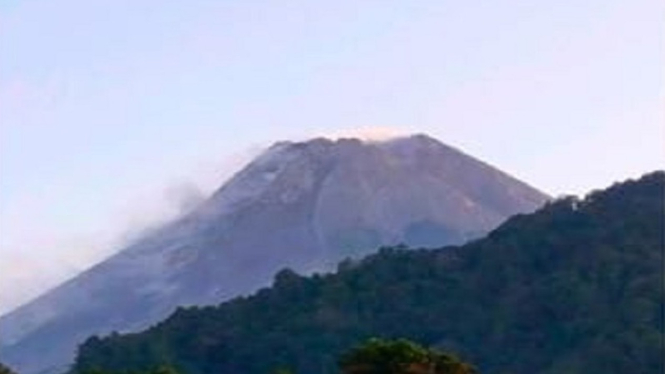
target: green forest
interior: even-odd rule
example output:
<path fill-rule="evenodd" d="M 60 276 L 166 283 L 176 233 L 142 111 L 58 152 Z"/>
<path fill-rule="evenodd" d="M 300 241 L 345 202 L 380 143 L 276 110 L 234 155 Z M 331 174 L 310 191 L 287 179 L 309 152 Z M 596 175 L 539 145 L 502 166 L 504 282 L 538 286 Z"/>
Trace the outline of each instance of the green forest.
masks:
<path fill-rule="evenodd" d="M 425 347 L 405 339 L 387 340 L 373 338 L 343 354 L 338 360 L 339 374 L 477 374 L 476 368 L 472 365 L 462 361 L 452 354 L 429 347 Z M 171 366 L 161 365 L 151 369 L 138 371 L 131 370 L 116 372 L 99 369 L 89 369 L 84 374 L 183 374 Z M 282 367 L 274 369 L 273 374 L 293 374 L 290 369 Z"/>
<path fill-rule="evenodd" d="M 406 339 L 458 355 L 484 373 L 663 373 L 663 250 L 665 173 L 657 172 L 589 194 L 583 199 L 568 197 L 555 200 L 533 214 L 515 216 L 484 238 L 462 246 L 433 249 L 381 248 L 378 253 L 360 260 L 344 260 L 335 273 L 303 276 L 286 269 L 276 274 L 273 286 L 217 306 L 180 308 L 166 320 L 141 333 L 92 337 L 82 344 L 71 373 L 84 373 L 94 370 L 119 371 L 146 370 L 166 364 L 185 374 L 230 373 L 267 374 L 284 367 L 296 374 L 337 374 L 340 355 L 370 338 Z"/>

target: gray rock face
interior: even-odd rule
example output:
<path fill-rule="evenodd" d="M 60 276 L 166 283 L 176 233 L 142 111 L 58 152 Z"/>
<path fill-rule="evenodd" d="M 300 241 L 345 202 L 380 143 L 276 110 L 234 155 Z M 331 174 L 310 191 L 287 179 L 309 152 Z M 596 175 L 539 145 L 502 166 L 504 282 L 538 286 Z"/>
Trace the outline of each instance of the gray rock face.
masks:
<path fill-rule="evenodd" d="M 460 243 L 486 233 L 512 214 L 533 211 L 547 200 L 547 196 L 498 170 L 424 135 L 417 135 L 378 143 L 366 143 L 353 139 L 337 140 L 317 139 L 302 143 L 279 142 L 242 170 L 190 214 L 142 238 L 109 259 L 0 319 L 0 359 L 24 374 L 63 371 L 72 360 L 77 345 L 91 335 L 138 330 L 163 319 L 179 305 L 215 304 L 231 297 L 252 292 L 269 284 L 277 270 L 289 267 L 301 273 L 331 270 L 342 258 L 367 254 L 382 246 L 403 243 L 413 246 L 440 246 Z"/>

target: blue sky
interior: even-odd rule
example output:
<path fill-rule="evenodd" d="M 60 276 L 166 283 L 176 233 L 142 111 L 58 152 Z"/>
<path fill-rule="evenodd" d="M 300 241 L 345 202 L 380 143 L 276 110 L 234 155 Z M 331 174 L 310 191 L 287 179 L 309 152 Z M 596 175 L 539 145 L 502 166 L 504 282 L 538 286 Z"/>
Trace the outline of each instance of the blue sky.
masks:
<path fill-rule="evenodd" d="M 664 166 L 665 112 L 665 4 L 662 0 L 516 1 L 186 1 L 12 1 L 0 0 L 0 314 L 111 253 L 139 228 L 173 214 L 183 196 L 209 191 L 262 147 L 274 141 L 352 132 L 356 128 L 403 133 L 424 132 L 462 149 L 551 194 L 581 193 Z"/>

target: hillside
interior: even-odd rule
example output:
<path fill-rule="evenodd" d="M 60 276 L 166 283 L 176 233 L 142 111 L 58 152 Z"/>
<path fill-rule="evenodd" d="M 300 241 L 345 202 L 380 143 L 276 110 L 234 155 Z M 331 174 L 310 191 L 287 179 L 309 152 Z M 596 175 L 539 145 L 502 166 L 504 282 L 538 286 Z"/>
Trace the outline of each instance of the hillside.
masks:
<path fill-rule="evenodd" d="M 116 331 L 128 332 L 141 330 L 168 316 L 180 305 L 211 305 L 241 295 L 246 295 L 270 284 L 274 273 L 287 266 L 303 274 L 334 269 L 335 264 L 348 256 L 357 257 L 369 254 L 380 246 L 404 243 L 414 246 L 458 244 L 486 233 L 513 214 L 533 211 L 549 199 L 546 195 L 495 168 L 425 135 L 415 135 L 381 142 L 365 142 L 355 139 L 330 140 L 321 138 L 303 142 L 280 142 L 272 146 L 224 184 L 190 214 L 151 232 L 104 261 L 35 300 L 0 319 L 0 359 L 24 374 L 63 371 L 73 360 L 76 346 L 88 336 Z"/>
<path fill-rule="evenodd" d="M 565 198 L 552 202 L 533 214 L 515 216 L 484 238 L 463 246 L 429 250 L 385 249 L 360 261 L 343 261 L 335 274 L 303 277 L 290 270 L 279 271 L 271 288 L 263 289 L 251 297 L 238 298 L 215 307 L 181 308 L 164 321 L 142 333 L 89 338 L 81 347 L 73 371 L 79 373 L 93 366 L 113 370 L 138 369 L 168 362 L 190 374 L 217 373 L 265 374 L 279 367 L 292 367 L 296 373 L 333 373 L 336 355 L 370 336 L 403 337 L 459 353 L 487 373 L 663 373 L 663 250 L 665 172 L 656 172 L 588 195 L 585 199 Z"/>

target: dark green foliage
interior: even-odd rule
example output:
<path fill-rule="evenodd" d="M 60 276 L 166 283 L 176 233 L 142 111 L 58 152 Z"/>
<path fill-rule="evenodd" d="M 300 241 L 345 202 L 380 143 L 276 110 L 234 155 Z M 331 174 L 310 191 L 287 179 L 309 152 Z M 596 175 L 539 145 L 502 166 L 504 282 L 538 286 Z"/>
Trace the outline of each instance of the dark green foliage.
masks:
<path fill-rule="evenodd" d="M 370 339 L 369 341 L 346 354 L 340 360 L 341 374 L 476 374 L 475 369 L 470 365 L 461 361 L 454 356 L 434 349 L 429 349 L 404 339 L 394 340 Z"/>
<path fill-rule="evenodd" d="M 80 372 L 96 367 L 112 370 L 142 370 L 163 363 L 171 363 L 189 374 L 220 373 L 265 374 L 283 366 L 305 374 L 334 374 L 338 355 L 370 337 L 405 338 L 459 353 L 488 373 L 663 373 L 663 246 L 665 173 L 660 172 L 589 195 L 585 199 L 565 198 L 552 202 L 534 214 L 515 216 L 485 238 L 463 246 L 432 250 L 409 250 L 388 247 L 360 261 L 345 263 L 336 274 L 304 277 L 287 270 L 277 275 L 275 285 L 250 297 L 238 298 L 215 307 L 178 309 L 171 317 L 143 333 L 90 339 L 81 346 L 74 370 Z"/>
<path fill-rule="evenodd" d="M 111 371 L 103 369 L 95 368 L 89 368 L 82 372 L 82 374 L 179 374 L 179 371 L 170 366 L 166 365 L 160 365 L 147 370 L 135 370 L 115 371 Z"/>

